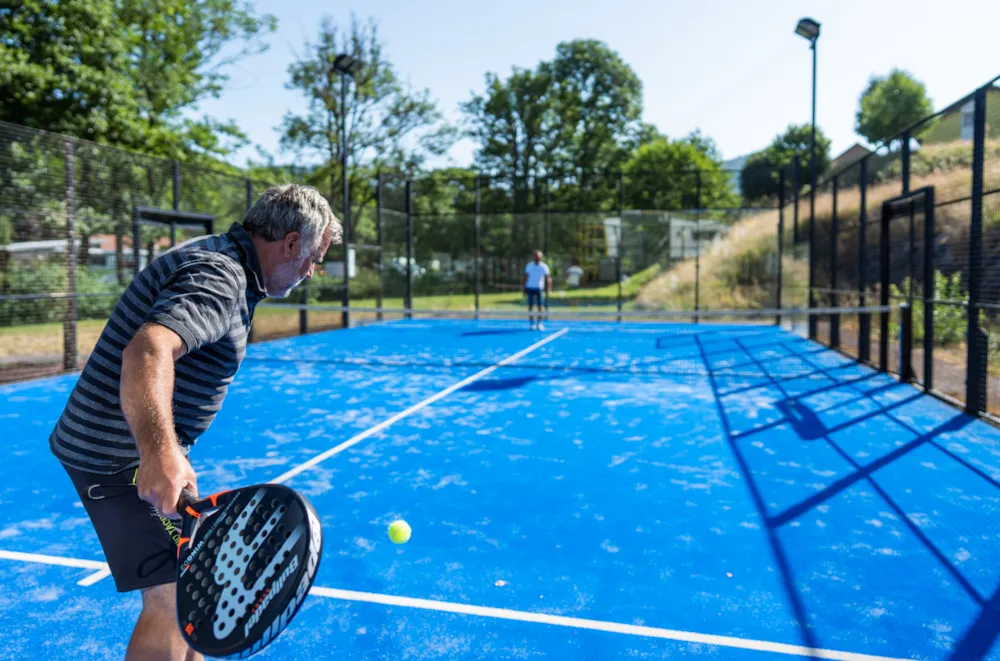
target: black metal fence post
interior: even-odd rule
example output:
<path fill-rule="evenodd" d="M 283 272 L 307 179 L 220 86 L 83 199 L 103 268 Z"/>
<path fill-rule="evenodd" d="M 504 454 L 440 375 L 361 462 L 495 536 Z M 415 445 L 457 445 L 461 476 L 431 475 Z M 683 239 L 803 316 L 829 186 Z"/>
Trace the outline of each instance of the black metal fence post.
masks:
<path fill-rule="evenodd" d="M 412 197 L 412 180 L 407 179 L 405 188 L 406 202 L 406 249 L 407 259 L 406 274 L 407 278 L 405 292 L 405 303 L 404 307 L 407 309 L 406 318 L 411 320 L 412 314 L 408 311 L 413 309 L 413 299 L 412 295 L 413 279 L 413 220 Z"/>
<path fill-rule="evenodd" d="M 935 197 L 933 188 L 928 186 L 924 198 L 924 271 L 923 275 L 924 283 L 924 337 L 923 341 L 924 359 L 924 386 L 926 390 L 933 390 L 934 302 L 936 298 L 934 276 Z"/>
<path fill-rule="evenodd" d="M 176 159 L 172 163 L 172 206 L 174 211 L 180 211 L 181 184 L 181 173 L 180 164 Z M 176 244 L 176 223 L 171 219 L 170 226 L 170 245 L 172 249 Z"/>
<path fill-rule="evenodd" d="M 816 252 L 815 239 L 816 235 L 815 230 L 815 188 L 817 184 L 814 159 L 811 159 L 811 171 L 809 219 L 808 232 L 808 264 L 807 307 L 812 310 L 816 305 L 814 287 L 815 289 L 815 258 Z M 809 314 L 808 319 L 808 337 L 813 340 L 817 339 L 818 321 L 815 315 Z"/>
<path fill-rule="evenodd" d="M 138 206 L 133 206 L 133 213 L 133 277 L 138 276 L 141 270 L 141 227 L 140 214 L 138 210 Z"/>
<path fill-rule="evenodd" d="M 482 265 L 481 256 L 481 180 L 478 174 L 475 178 L 475 225 L 474 278 L 475 318 L 479 320 L 481 282 L 480 282 Z"/>
<path fill-rule="evenodd" d="M 859 211 L 859 283 L 858 287 L 859 295 L 859 305 L 863 307 L 867 304 L 868 269 L 866 256 L 868 223 L 867 208 L 867 176 L 868 156 L 860 160 L 859 185 L 860 196 Z M 867 362 L 871 357 L 870 345 L 871 337 L 871 319 L 870 314 L 862 312 L 859 316 L 859 360 Z"/>
<path fill-rule="evenodd" d="M 793 248 L 797 246 L 799 242 L 799 201 L 801 184 L 800 183 L 800 161 L 797 155 L 793 160 L 793 180 L 792 184 L 793 190 Z"/>
<path fill-rule="evenodd" d="M 383 204 L 383 181 L 380 169 L 376 174 L 376 232 L 377 254 L 377 263 L 376 268 L 378 283 L 376 294 L 376 306 L 377 310 L 376 317 L 379 322 L 383 320 L 383 276 L 384 268 L 382 214 Z"/>
<path fill-rule="evenodd" d="M 253 181 L 249 178 L 245 178 L 245 205 L 247 212 L 252 207 L 253 203 L 253 192 L 254 194 Z M 251 325 L 248 333 L 247 340 L 248 344 L 254 342 L 254 326 L 251 321 Z"/>
<path fill-rule="evenodd" d="M 303 307 L 299 309 L 299 333 L 304 334 L 308 333 L 308 313 L 307 308 Z M 305 282 L 303 282 L 303 286 L 301 290 L 301 304 L 304 306 L 308 304 L 308 288 Z"/>
<path fill-rule="evenodd" d="M 911 151 L 910 147 L 911 135 L 910 131 L 904 131 L 902 138 L 901 154 L 902 182 L 902 194 L 908 194 L 910 190 Z"/>
<path fill-rule="evenodd" d="M 832 208 L 830 250 L 829 305 L 834 308 L 838 307 L 839 299 L 837 291 L 838 285 L 837 271 L 838 267 L 838 261 L 837 247 L 839 236 L 838 205 L 838 198 L 839 184 L 838 177 L 834 176 L 832 182 Z M 830 343 L 833 348 L 840 348 L 840 314 L 835 312 L 830 318 Z"/>
<path fill-rule="evenodd" d="M 880 257 L 880 280 L 879 305 L 884 308 L 889 305 L 890 276 L 889 261 L 889 232 L 892 209 L 890 205 L 883 205 L 881 215 L 879 245 Z M 884 372 L 888 370 L 888 346 L 890 313 L 884 310 L 879 315 L 880 324 L 879 347 L 879 369 Z"/>
<path fill-rule="evenodd" d="M 623 211 L 624 203 L 624 174 L 620 170 L 618 184 L 618 214 L 619 224 L 617 241 L 616 262 L 617 296 L 617 321 L 622 322 L 623 299 L 622 280 L 622 262 L 624 250 L 623 240 L 624 236 L 624 215 Z"/>
<path fill-rule="evenodd" d="M 987 353 L 988 339 L 979 324 L 979 309 L 982 265 L 983 207 L 987 87 L 978 89 L 974 98 L 974 118 L 970 229 L 968 275 L 967 368 L 967 386 L 966 409 L 970 414 L 978 415 L 986 410 Z"/>
<path fill-rule="evenodd" d="M 777 243 L 777 254 L 776 275 L 777 279 L 776 298 L 776 309 L 781 310 L 782 306 L 782 297 L 783 275 L 782 269 L 783 253 L 783 248 L 785 192 L 785 167 L 779 168 L 779 205 Z M 781 322 L 781 316 L 780 314 L 775 317 L 775 323 L 780 326 Z"/>
<path fill-rule="evenodd" d="M 77 241 L 75 168 L 75 144 L 71 139 L 67 139 L 65 145 L 65 193 L 67 250 L 66 255 L 67 281 L 67 289 L 69 296 L 64 313 L 63 334 L 64 347 L 63 366 L 65 370 L 75 370 L 78 362 L 77 337 Z"/>
<path fill-rule="evenodd" d="M 914 378 L 914 373 L 912 367 L 912 307 L 910 303 L 906 303 L 901 307 L 900 332 L 900 336 L 898 340 L 900 349 L 899 363 L 900 371 L 900 380 L 905 383 L 913 382 Z"/>
<path fill-rule="evenodd" d="M 695 238 L 695 312 L 700 311 L 700 260 L 701 238 L 700 230 L 701 210 L 701 182 L 700 171 L 696 171 L 696 215 Z M 694 321 L 697 323 L 701 320 L 696 316 Z"/>
<path fill-rule="evenodd" d="M 550 217 L 551 209 L 550 182 L 548 177 L 545 178 L 545 203 L 544 226 L 544 252 L 548 258 L 549 241 L 551 233 L 551 221 Z"/>

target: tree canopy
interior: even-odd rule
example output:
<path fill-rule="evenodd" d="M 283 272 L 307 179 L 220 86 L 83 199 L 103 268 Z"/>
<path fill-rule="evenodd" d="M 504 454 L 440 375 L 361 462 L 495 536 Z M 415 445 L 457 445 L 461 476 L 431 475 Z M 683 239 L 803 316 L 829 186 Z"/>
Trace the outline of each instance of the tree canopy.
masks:
<path fill-rule="evenodd" d="M 856 118 L 855 130 L 873 144 L 885 142 L 900 132 L 933 113 L 933 106 L 927 95 L 925 85 L 904 70 L 894 69 L 886 76 L 872 76 L 866 89 L 860 98 Z M 930 124 L 925 124 L 911 137 L 918 139 L 923 132 L 930 128 Z"/>

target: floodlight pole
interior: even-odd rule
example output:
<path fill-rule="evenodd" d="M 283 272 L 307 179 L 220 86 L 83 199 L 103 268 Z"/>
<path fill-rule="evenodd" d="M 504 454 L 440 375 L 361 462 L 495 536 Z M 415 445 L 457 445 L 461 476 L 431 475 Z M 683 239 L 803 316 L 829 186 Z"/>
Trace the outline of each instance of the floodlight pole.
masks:
<path fill-rule="evenodd" d="M 344 328 L 350 328 L 350 315 L 349 311 L 350 299 L 349 288 L 350 284 L 349 263 L 351 229 L 349 188 L 347 168 L 347 124 L 346 120 L 347 86 L 347 76 L 354 77 L 355 73 L 363 66 L 363 62 L 346 53 L 336 56 L 332 67 L 341 76 L 341 101 L 340 105 L 341 119 L 340 125 L 341 139 L 341 156 L 343 199 L 343 230 L 342 234 L 344 277 L 342 324 Z"/>
<path fill-rule="evenodd" d="M 813 293 L 814 283 L 815 226 L 815 198 L 817 182 L 816 143 L 816 103 L 817 81 L 817 38 L 813 38 L 811 43 L 812 57 L 812 107 L 810 153 L 810 213 L 809 236 L 809 276 L 808 280 L 809 292 L 808 304 L 810 309 L 815 307 L 815 301 Z M 810 337 L 815 338 L 817 329 L 815 316 L 810 314 Z"/>
<path fill-rule="evenodd" d="M 344 278 L 343 305 L 345 309 L 342 314 L 342 324 L 344 328 L 350 328 L 350 315 L 349 308 L 350 304 L 349 251 L 351 229 L 350 222 L 350 213 L 349 188 L 347 170 L 347 135 L 346 120 L 347 74 L 341 71 L 341 133 L 342 137 L 341 144 L 342 187 L 343 199 L 343 246 Z"/>
<path fill-rule="evenodd" d="M 809 41 L 812 52 L 812 106 L 810 152 L 810 198 L 808 287 L 807 299 L 809 308 L 815 308 L 814 291 L 815 222 L 815 200 L 817 181 L 816 146 L 816 104 L 817 82 L 817 43 L 820 33 L 820 24 L 811 18 L 802 18 L 796 28 L 796 33 Z M 809 321 L 809 338 L 815 338 L 817 331 L 817 320 L 811 315 Z"/>

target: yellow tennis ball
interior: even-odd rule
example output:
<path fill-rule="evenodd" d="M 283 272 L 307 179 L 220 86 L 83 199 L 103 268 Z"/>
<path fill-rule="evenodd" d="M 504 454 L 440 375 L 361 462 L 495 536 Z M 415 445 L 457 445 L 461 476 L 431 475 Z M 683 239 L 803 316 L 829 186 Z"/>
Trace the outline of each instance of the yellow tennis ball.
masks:
<path fill-rule="evenodd" d="M 396 544 L 401 544 L 407 542 L 411 535 L 411 529 L 408 523 L 402 520 L 397 520 L 390 524 L 389 529 L 389 537 L 392 542 Z"/>

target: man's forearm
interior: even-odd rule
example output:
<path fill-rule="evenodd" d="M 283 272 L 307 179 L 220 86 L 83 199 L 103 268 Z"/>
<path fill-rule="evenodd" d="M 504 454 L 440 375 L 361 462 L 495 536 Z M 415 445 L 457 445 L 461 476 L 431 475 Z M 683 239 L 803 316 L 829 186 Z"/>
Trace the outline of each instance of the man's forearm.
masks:
<path fill-rule="evenodd" d="M 175 448 L 177 441 L 172 412 L 174 381 L 174 357 L 169 349 L 159 347 L 144 337 L 141 331 L 134 342 L 127 347 L 124 353 L 121 380 L 121 405 L 138 449 L 141 458 L 158 453 L 163 450 Z"/>

